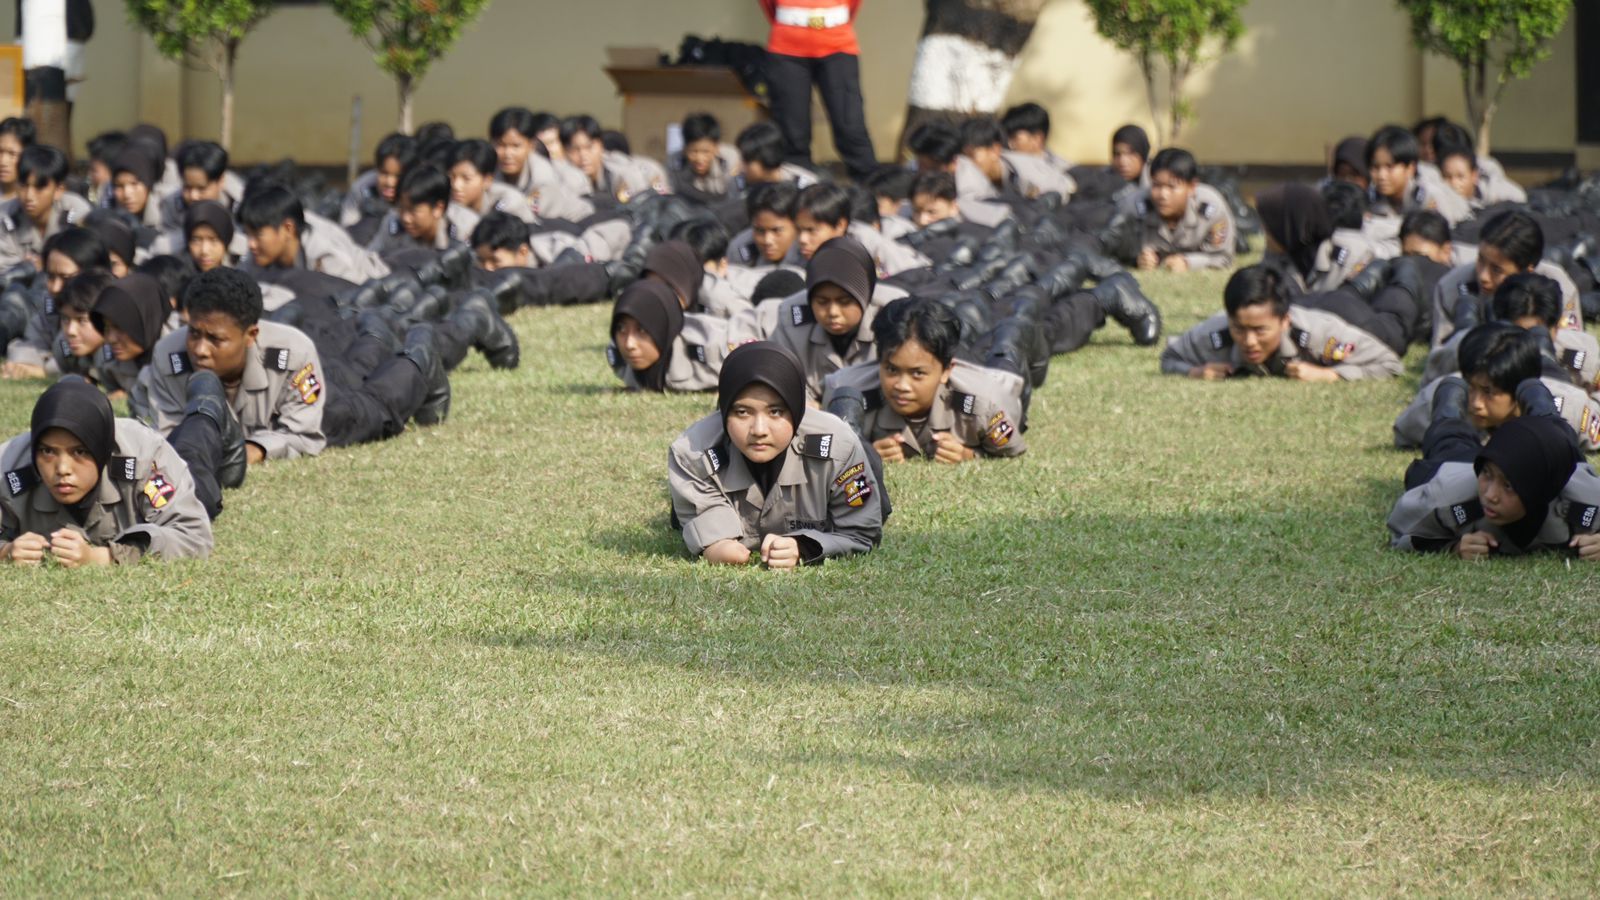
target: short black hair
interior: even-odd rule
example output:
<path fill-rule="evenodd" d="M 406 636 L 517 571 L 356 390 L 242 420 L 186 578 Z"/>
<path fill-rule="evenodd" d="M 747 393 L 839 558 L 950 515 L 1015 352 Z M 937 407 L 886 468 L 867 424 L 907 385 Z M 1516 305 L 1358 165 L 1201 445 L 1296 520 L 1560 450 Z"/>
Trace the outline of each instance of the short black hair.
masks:
<path fill-rule="evenodd" d="M 567 117 L 560 122 L 559 136 L 560 142 L 564 147 L 569 146 L 575 137 L 581 134 L 585 135 L 594 141 L 601 141 L 603 137 L 603 130 L 597 119 L 590 115 L 581 114 Z"/>
<path fill-rule="evenodd" d="M 768 299 L 787 297 L 805 291 L 805 278 L 791 269 L 779 268 L 768 273 L 758 282 L 752 292 L 751 302 L 757 304 Z"/>
<path fill-rule="evenodd" d="M 947 122 L 937 120 L 923 123 L 913 130 L 907 140 L 907 145 L 917 157 L 928 157 L 942 166 L 949 165 L 963 151 L 963 138 L 954 126 Z"/>
<path fill-rule="evenodd" d="M 374 154 L 374 166 L 381 167 L 386 160 L 393 158 L 399 163 L 402 171 L 409 169 L 417 160 L 420 148 L 419 143 L 411 136 L 396 132 L 386 136 L 377 144 Z"/>
<path fill-rule="evenodd" d="M 1460 156 L 1466 160 L 1471 170 L 1475 171 L 1479 170 L 1476 153 L 1470 145 L 1453 143 L 1442 143 L 1434 140 L 1436 164 L 1442 169 L 1445 162 L 1448 158 Z"/>
<path fill-rule="evenodd" d="M 885 359 L 910 340 L 916 340 L 947 369 L 952 363 L 961 338 L 961 322 L 949 307 L 932 299 L 921 297 L 903 297 L 888 304 L 873 321 L 872 330 L 879 360 Z"/>
<path fill-rule="evenodd" d="M 909 188 L 909 197 L 914 198 L 920 195 L 929 195 L 944 200 L 953 201 L 957 199 L 957 191 L 955 179 L 950 173 L 942 171 L 929 171 L 916 174 Z"/>
<path fill-rule="evenodd" d="M 1458 349 L 1458 358 L 1462 376 L 1469 380 L 1476 376 L 1484 376 L 1496 389 L 1513 395 L 1518 385 L 1527 379 L 1540 377 L 1542 370 L 1540 346 L 1536 338 L 1527 331 L 1507 322 L 1489 322 L 1473 327 L 1463 337 Z"/>
<path fill-rule="evenodd" d="M 669 240 L 681 240 L 688 244 L 702 264 L 725 257 L 731 238 L 726 228 L 717 219 L 701 218 L 684 221 L 675 226 L 668 236 Z"/>
<path fill-rule="evenodd" d="M 1241 309 L 1264 303 L 1270 303 L 1275 315 L 1280 318 L 1288 314 L 1290 300 L 1283 276 L 1275 267 L 1267 265 L 1257 264 L 1238 270 L 1229 280 L 1224 291 L 1224 304 L 1227 315 L 1232 319 Z"/>
<path fill-rule="evenodd" d="M 252 231 L 267 227 L 280 227 L 286 220 L 296 225 L 296 235 L 305 237 L 306 224 L 303 205 L 298 196 L 284 184 L 269 182 L 252 187 L 241 202 L 237 214 L 238 221 L 246 229 Z"/>
<path fill-rule="evenodd" d="M 759 212 L 770 212 L 785 218 L 794 219 L 800 190 L 791 182 L 761 183 L 750 190 L 746 200 L 747 215 L 753 220 Z"/>
<path fill-rule="evenodd" d="M 1480 231 L 1479 245 L 1492 245 L 1514 262 L 1518 267 L 1525 270 L 1532 269 L 1543 257 L 1545 243 L 1543 232 L 1537 221 L 1529 214 L 1520 210 L 1509 210 L 1496 214 L 1487 220 Z"/>
<path fill-rule="evenodd" d="M 1437 158 L 1442 161 L 1444 147 L 1466 147 L 1470 151 L 1474 144 L 1472 136 L 1465 126 L 1447 119 L 1439 118 L 1434 126 L 1434 132 L 1431 138 L 1431 143 Z M 1477 154 L 1473 153 L 1474 161 Z"/>
<path fill-rule="evenodd" d="M 1149 172 L 1152 177 L 1161 172 L 1167 172 L 1182 181 L 1193 182 L 1198 179 L 1198 164 L 1192 153 L 1186 149 L 1169 147 L 1161 150 L 1154 155 L 1149 164 Z"/>
<path fill-rule="evenodd" d="M 872 171 L 866 178 L 866 185 L 875 196 L 898 201 L 909 200 L 911 187 L 918 174 L 914 171 L 901 166 L 883 165 Z"/>
<path fill-rule="evenodd" d="M 1382 149 L 1387 151 L 1395 162 L 1402 165 L 1415 164 L 1420 156 L 1420 149 L 1416 136 L 1409 130 L 1401 126 L 1391 124 L 1380 127 L 1371 137 L 1368 142 L 1365 157 L 1369 170 L 1373 167 L 1374 156 L 1377 150 Z"/>
<path fill-rule="evenodd" d="M 450 199 L 450 187 L 449 178 L 441 168 L 431 163 L 422 163 L 408 170 L 402 175 L 396 194 L 397 198 L 413 206 L 419 204 L 430 206 L 447 205 Z"/>
<path fill-rule="evenodd" d="M 69 172 L 69 162 L 64 152 L 55 147 L 42 144 L 34 144 L 25 147 L 19 157 L 17 165 L 17 178 L 19 183 L 37 187 L 42 187 L 49 184 L 63 184 Z"/>
<path fill-rule="evenodd" d="M 247 329 L 259 322 L 263 312 L 263 301 L 261 291 L 254 279 L 239 270 L 223 267 L 199 274 L 190 281 L 182 297 L 181 306 L 187 310 L 191 318 L 213 313 L 221 313 L 233 319 L 241 329 Z"/>
<path fill-rule="evenodd" d="M 1332 225 L 1336 228 L 1358 230 L 1362 228 L 1368 206 L 1366 192 L 1356 185 L 1348 182 L 1335 180 L 1323 186 L 1321 194 Z"/>
<path fill-rule="evenodd" d="M 440 141 L 454 142 L 456 138 L 453 126 L 446 122 L 440 121 L 431 121 L 421 125 L 415 129 L 415 138 L 419 144 L 424 145 Z"/>
<path fill-rule="evenodd" d="M 631 146 L 627 138 L 622 132 L 610 129 L 602 131 L 600 141 L 604 151 L 619 153 L 627 155 L 631 154 Z"/>
<path fill-rule="evenodd" d="M 968 119 L 961 125 L 961 137 L 964 150 L 981 147 L 1004 146 L 1007 139 L 999 123 L 993 116 L 977 116 Z"/>
<path fill-rule="evenodd" d="M 56 304 L 57 310 L 62 313 L 73 312 L 83 314 L 91 312 L 101 293 L 116 280 L 107 269 L 90 269 L 82 271 L 66 281 Z"/>
<path fill-rule="evenodd" d="M 681 134 L 683 142 L 687 145 L 702 140 L 709 140 L 715 142 L 720 142 L 722 134 L 720 123 L 715 117 L 708 113 L 701 112 L 688 114 L 681 123 Z"/>
<path fill-rule="evenodd" d="M 768 169 L 775 169 L 782 165 L 785 156 L 783 132 L 773 122 L 763 121 L 754 123 L 742 130 L 736 139 L 736 146 L 744 162 L 759 164 Z"/>
<path fill-rule="evenodd" d="M 463 140 L 454 144 L 450 156 L 450 167 L 463 162 L 468 163 L 483 176 L 493 176 L 497 171 L 498 164 L 496 152 L 492 144 L 480 138 Z"/>
<path fill-rule="evenodd" d="M 110 269 L 110 256 L 105 244 L 96 233 L 82 227 L 71 227 L 58 232 L 44 242 L 40 254 L 41 260 L 47 262 L 51 253 L 60 253 L 73 261 L 80 272 L 92 269 Z"/>
<path fill-rule="evenodd" d="M 148 275 L 155 279 L 162 288 L 164 300 L 181 300 L 188 283 L 196 276 L 197 271 L 187 259 L 170 255 L 157 255 L 149 258 L 135 267 L 135 271 Z"/>
<path fill-rule="evenodd" d="M 229 156 L 227 151 L 216 142 L 195 140 L 182 143 L 175 156 L 180 174 L 191 168 L 199 169 L 203 172 L 208 182 L 216 182 L 224 176 L 229 164 Z"/>
<path fill-rule="evenodd" d="M 1418 209 L 1409 213 L 1403 218 L 1399 235 L 1402 243 L 1406 237 L 1413 235 L 1436 244 L 1442 245 L 1451 242 L 1451 232 L 1449 224 L 1443 215 L 1434 210 Z"/>
<path fill-rule="evenodd" d="M 1505 279 L 1495 293 L 1490 305 L 1495 319 L 1509 322 L 1528 316 L 1536 316 L 1547 328 L 1554 328 L 1561 322 L 1563 315 L 1563 299 L 1561 286 L 1552 279 L 1542 275 L 1531 273 L 1517 273 Z"/>
<path fill-rule="evenodd" d="M 529 123 L 530 131 L 525 134 L 531 139 L 541 132 L 553 129 L 560 130 L 561 121 L 559 117 L 547 111 L 534 111 Z"/>
<path fill-rule="evenodd" d="M 0 121 L 0 135 L 10 135 L 16 137 L 24 148 L 34 145 L 37 139 L 37 130 L 35 125 L 28 117 L 8 117 Z"/>
<path fill-rule="evenodd" d="M 474 249 L 487 246 L 494 250 L 516 251 L 529 244 L 530 230 L 526 222 L 514 216 L 499 210 L 494 210 L 482 218 L 473 229 L 470 240 Z"/>
<path fill-rule="evenodd" d="M 851 221 L 850 196 L 848 190 L 837 183 L 824 181 L 810 185 L 799 192 L 796 203 L 796 213 L 803 211 L 808 213 L 818 221 L 831 224 L 843 221 L 847 224 Z"/>
<path fill-rule="evenodd" d="M 1050 134 L 1051 123 L 1049 114 L 1040 104 L 1030 101 L 1013 106 L 1006 110 L 1001 118 L 1001 126 L 1008 136 L 1021 132 L 1034 132 L 1046 137 Z"/>
<path fill-rule="evenodd" d="M 498 140 L 508 132 L 514 131 L 531 140 L 538 130 L 535 126 L 535 114 L 525 107 L 519 106 L 504 107 L 491 117 L 487 130 L 492 140 Z"/>
<path fill-rule="evenodd" d="M 881 219 L 877 199 L 871 191 L 859 184 L 852 183 L 846 187 L 849 200 L 849 220 L 853 223 L 858 222 L 873 226 L 880 225 Z"/>
<path fill-rule="evenodd" d="M 114 158 L 125 148 L 128 142 L 127 134 L 121 131 L 106 131 L 88 140 L 87 147 L 91 159 L 109 165 Z"/>
<path fill-rule="evenodd" d="M 441 139 L 419 144 L 417 164 L 428 163 L 436 166 L 445 171 L 448 178 L 448 170 L 453 162 L 453 154 L 456 144 L 452 139 Z"/>

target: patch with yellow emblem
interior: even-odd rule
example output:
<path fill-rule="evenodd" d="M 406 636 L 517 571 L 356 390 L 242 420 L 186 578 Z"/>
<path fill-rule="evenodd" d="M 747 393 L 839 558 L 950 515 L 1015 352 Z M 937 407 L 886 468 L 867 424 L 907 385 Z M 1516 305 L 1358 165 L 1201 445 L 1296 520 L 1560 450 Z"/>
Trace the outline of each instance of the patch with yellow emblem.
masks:
<path fill-rule="evenodd" d="M 1325 346 L 1323 354 L 1324 360 L 1330 363 L 1342 362 L 1354 352 L 1355 344 L 1351 342 L 1341 342 L 1334 338 L 1330 338 Z"/>
<path fill-rule="evenodd" d="M 872 494 L 872 487 L 866 473 L 864 463 L 857 463 L 847 469 L 835 479 L 834 488 L 843 492 L 847 505 L 853 508 L 860 508 Z"/>
<path fill-rule="evenodd" d="M 1217 247 L 1221 247 L 1225 245 L 1229 236 L 1229 230 L 1228 223 L 1224 220 L 1220 220 L 1212 224 L 1209 233 L 1209 240 L 1210 244 Z"/>
<path fill-rule="evenodd" d="M 320 397 L 321 387 L 320 381 L 315 373 L 313 364 L 307 363 L 291 380 L 291 384 L 299 393 L 304 403 L 308 405 L 314 405 Z"/>
<path fill-rule="evenodd" d="M 991 444 L 998 448 L 1007 446 L 1014 433 L 1014 427 L 1004 412 L 997 412 L 989 421 L 987 427 L 987 436 Z"/>
<path fill-rule="evenodd" d="M 142 491 L 152 508 L 158 510 L 163 509 L 170 501 L 176 490 L 174 485 L 166 479 L 161 472 L 153 472 L 146 482 Z"/>
<path fill-rule="evenodd" d="M 1585 406 L 1582 414 L 1579 431 L 1591 445 L 1600 445 L 1600 413 L 1596 413 L 1592 407 Z"/>

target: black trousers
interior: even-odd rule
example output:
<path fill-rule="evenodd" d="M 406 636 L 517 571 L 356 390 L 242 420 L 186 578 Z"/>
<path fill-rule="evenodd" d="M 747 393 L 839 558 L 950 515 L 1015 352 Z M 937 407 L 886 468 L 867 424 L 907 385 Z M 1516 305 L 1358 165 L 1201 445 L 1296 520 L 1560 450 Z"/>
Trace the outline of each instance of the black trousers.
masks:
<path fill-rule="evenodd" d="M 1071 352 L 1080 348 L 1088 341 L 1090 336 L 1105 323 L 1105 312 L 1093 295 L 1084 291 L 1078 291 L 1053 303 L 1040 322 L 1053 355 Z"/>
<path fill-rule="evenodd" d="M 878 165 L 866 124 L 861 90 L 859 60 L 855 55 L 840 53 L 818 58 L 803 58 L 768 53 L 767 71 L 773 118 L 783 133 L 789 161 L 811 166 L 811 100 L 813 85 L 820 90 L 833 132 L 835 147 L 853 179 L 861 180 Z"/>
<path fill-rule="evenodd" d="M 222 496 L 217 474 L 221 459 L 221 437 L 219 428 L 208 416 L 190 414 L 167 436 L 167 442 L 186 464 L 195 483 L 195 492 L 210 519 L 215 520 L 222 511 Z"/>
<path fill-rule="evenodd" d="M 339 354 L 323 354 L 323 368 L 330 384 L 324 416 L 323 429 L 329 446 L 340 447 L 381 440 L 398 435 L 427 396 L 427 386 L 416 364 L 391 352 L 380 340 L 371 336 L 360 336 Z"/>
<path fill-rule="evenodd" d="M 1333 313 L 1352 325 L 1368 332 L 1381 340 L 1397 354 L 1403 356 L 1412 338 L 1416 334 L 1421 315 L 1418 305 L 1408 292 L 1398 287 L 1389 286 L 1382 289 L 1370 304 L 1357 294 L 1342 289 L 1331 293 L 1310 294 L 1295 298 L 1293 302 L 1297 305 Z"/>

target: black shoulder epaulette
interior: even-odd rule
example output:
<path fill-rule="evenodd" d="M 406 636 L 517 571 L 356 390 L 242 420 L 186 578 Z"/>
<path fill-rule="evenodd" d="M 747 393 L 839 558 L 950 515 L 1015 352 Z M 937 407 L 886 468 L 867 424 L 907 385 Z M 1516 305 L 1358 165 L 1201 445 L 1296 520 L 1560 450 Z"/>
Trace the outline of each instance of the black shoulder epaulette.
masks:
<path fill-rule="evenodd" d="M 0 217 L 0 225 L 3 225 L 6 232 L 14 232 L 16 228 L 16 223 L 13 216 L 8 214 L 3 217 Z"/>
<path fill-rule="evenodd" d="M 614 345 L 609 345 L 604 349 L 608 367 L 615 369 L 621 365 L 621 361 L 617 350 Z"/>
<path fill-rule="evenodd" d="M 1413 200 L 1418 203 L 1423 202 L 1426 196 L 1426 191 L 1423 185 L 1419 184 L 1415 186 L 1413 193 Z"/>
<path fill-rule="evenodd" d="M 102 345 L 101 351 L 101 357 L 103 362 L 109 363 L 115 360 L 115 353 L 111 344 L 107 343 Z"/>
<path fill-rule="evenodd" d="M 179 375 L 192 372 L 194 368 L 189 356 L 185 351 L 170 352 L 168 358 L 169 366 L 171 374 L 175 375 Z"/>
<path fill-rule="evenodd" d="M 1597 515 L 1600 510 L 1596 505 L 1574 503 L 1569 506 L 1567 522 L 1570 531 L 1574 533 L 1592 533 L 1596 527 Z"/>
<path fill-rule="evenodd" d="M 815 317 L 809 303 L 800 303 L 791 307 L 791 324 L 796 327 L 812 324 L 815 322 Z"/>
<path fill-rule="evenodd" d="M 263 357 L 262 361 L 265 368 L 281 372 L 287 372 L 290 367 L 290 351 L 286 348 L 267 347 L 263 349 Z"/>
<path fill-rule="evenodd" d="M 801 451 L 804 455 L 820 459 L 829 459 L 831 455 L 831 448 L 834 437 L 832 434 L 813 434 L 805 437 Z"/>
<path fill-rule="evenodd" d="M 1210 219 L 1213 207 L 1208 201 L 1200 201 L 1198 208 L 1198 213 L 1202 219 Z"/>
<path fill-rule="evenodd" d="M 1561 358 L 1563 365 L 1576 372 L 1581 372 L 1587 360 L 1587 355 L 1585 351 L 1574 349 L 1568 349 L 1562 353 Z"/>
<path fill-rule="evenodd" d="M 692 358 L 703 364 L 708 364 L 706 349 L 703 345 L 693 344 L 686 344 L 685 348 Z"/>
<path fill-rule="evenodd" d="M 1311 341 L 1311 337 L 1308 331 L 1291 325 L 1290 334 L 1291 341 L 1298 347 L 1302 349 L 1308 349 Z"/>
<path fill-rule="evenodd" d="M 1225 329 L 1212 332 L 1209 336 L 1211 345 L 1214 350 L 1221 350 L 1231 346 L 1233 342 L 1230 330 Z"/>
<path fill-rule="evenodd" d="M 108 461 L 106 469 L 113 479 L 129 483 L 136 481 L 138 462 L 137 457 L 114 456 Z"/>
<path fill-rule="evenodd" d="M 18 497 L 39 483 L 39 478 L 34 467 L 30 465 L 6 473 L 5 477 L 6 487 L 11 497 Z"/>
<path fill-rule="evenodd" d="M 400 231 L 400 223 L 398 218 L 389 218 L 388 231 L 391 236 L 398 235 Z"/>
<path fill-rule="evenodd" d="M 1334 263 L 1341 266 L 1345 264 L 1349 257 L 1350 251 L 1348 247 L 1342 246 L 1338 247 L 1334 257 Z"/>
<path fill-rule="evenodd" d="M 1472 295 L 1477 283 L 1473 280 L 1464 280 L 1458 286 L 1458 295 L 1464 297 Z"/>
<path fill-rule="evenodd" d="M 1453 505 L 1445 511 L 1449 518 L 1446 524 L 1453 524 L 1456 528 L 1464 527 L 1483 518 L 1484 514 L 1480 501 L 1475 498 L 1464 502 Z"/>
<path fill-rule="evenodd" d="M 705 458 L 711 474 L 717 473 L 724 466 L 727 456 L 726 442 L 721 442 L 707 449 L 704 453 Z"/>
<path fill-rule="evenodd" d="M 865 408 L 869 411 L 884 407 L 884 398 L 881 388 L 872 388 L 863 392 Z"/>
<path fill-rule="evenodd" d="M 952 392 L 951 401 L 954 408 L 964 415 L 970 416 L 975 414 L 976 410 L 976 396 L 970 393 L 958 392 Z"/>
<path fill-rule="evenodd" d="M 1149 210 L 1149 203 L 1147 199 L 1143 198 L 1138 200 L 1136 207 L 1137 212 L 1140 217 L 1148 216 Z"/>
<path fill-rule="evenodd" d="M 54 298 L 47 294 L 43 301 L 42 310 L 45 316 L 53 316 L 57 312 Z"/>

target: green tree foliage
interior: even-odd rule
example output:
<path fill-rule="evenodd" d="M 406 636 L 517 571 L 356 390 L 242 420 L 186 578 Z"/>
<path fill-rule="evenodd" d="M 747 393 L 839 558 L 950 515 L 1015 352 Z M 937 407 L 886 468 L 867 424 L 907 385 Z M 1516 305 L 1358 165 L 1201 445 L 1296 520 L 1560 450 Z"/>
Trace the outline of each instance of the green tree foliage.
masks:
<path fill-rule="evenodd" d="M 488 4 L 489 0 L 332 0 L 333 9 L 348 25 L 354 35 L 363 40 L 375 51 L 375 60 L 381 69 L 395 78 L 399 94 L 401 130 L 409 134 L 413 128 L 413 97 L 415 88 L 433 62 L 443 56 L 464 29 Z"/>
<path fill-rule="evenodd" d="M 152 38 L 159 52 L 171 59 L 200 61 L 215 71 L 222 85 L 221 131 L 218 141 L 226 148 L 231 147 L 234 115 L 234 74 L 238 48 L 246 33 L 272 10 L 273 0 L 125 0 L 130 21 L 148 33 Z"/>
<path fill-rule="evenodd" d="M 1399 6 L 1410 16 L 1414 42 L 1421 49 L 1441 55 L 1455 62 L 1460 69 L 1468 116 L 1474 126 L 1478 153 L 1488 154 L 1493 119 L 1505 89 L 1511 81 L 1527 77 L 1535 64 L 1549 56 L 1548 42 L 1563 29 L 1572 8 L 1572 0 L 1397 0 Z"/>
<path fill-rule="evenodd" d="M 1192 111 L 1184 90 L 1185 82 L 1197 67 L 1205 63 L 1208 48 L 1214 47 L 1219 54 L 1230 49 L 1245 30 L 1240 11 L 1248 0 L 1086 0 L 1101 35 L 1136 58 L 1145 82 L 1147 98 L 1161 145 L 1178 138 Z M 1167 117 L 1161 115 L 1158 93 L 1159 67 L 1164 65 L 1167 85 Z"/>

